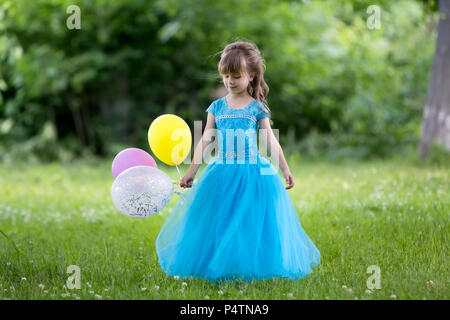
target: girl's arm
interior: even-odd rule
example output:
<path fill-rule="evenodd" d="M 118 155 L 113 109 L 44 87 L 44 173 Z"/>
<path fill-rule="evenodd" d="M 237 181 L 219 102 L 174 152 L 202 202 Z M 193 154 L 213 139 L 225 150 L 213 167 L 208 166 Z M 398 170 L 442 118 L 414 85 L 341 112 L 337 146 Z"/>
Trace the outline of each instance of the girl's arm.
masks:
<path fill-rule="evenodd" d="M 210 139 L 204 139 L 206 130 L 210 129 L 215 128 L 215 118 L 212 113 L 208 112 L 207 122 L 205 128 L 204 133 L 201 138 L 194 151 L 193 160 L 186 174 L 182 179 L 179 186 L 186 187 L 190 187 L 195 176 L 200 166 L 203 161 L 203 153 L 205 148 L 211 143 Z"/>
<path fill-rule="evenodd" d="M 268 117 L 264 117 L 259 120 L 261 129 L 266 129 L 266 134 L 262 135 L 263 140 L 267 148 L 270 152 L 271 156 L 277 156 L 279 157 L 274 159 L 279 165 L 288 184 L 287 190 L 294 186 L 294 180 L 284 156 L 283 150 L 282 149 L 272 130 Z"/>

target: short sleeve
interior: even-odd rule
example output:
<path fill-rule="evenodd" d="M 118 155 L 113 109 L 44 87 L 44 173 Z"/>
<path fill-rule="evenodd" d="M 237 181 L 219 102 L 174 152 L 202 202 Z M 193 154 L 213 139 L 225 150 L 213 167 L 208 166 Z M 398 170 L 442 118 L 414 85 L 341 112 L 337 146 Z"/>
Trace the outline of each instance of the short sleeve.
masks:
<path fill-rule="evenodd" d="M 258 106 L 258 112 L 256 116 L 256 119 L 257 121 L 262 118 L 266 117 L 271 118 L 270 114 L 269 113 L 267 108 L 262 104 L 259 105 L 262 107 L 264 111 L 262 111 Z"/>
<path fill-rule="evenodd" d="M 215 117 L 216 115 L 216 101 L 215 101 L 213 102 L 212 102 L 208 108 L 207 107 L 206 112 L 211 112 Z"/>

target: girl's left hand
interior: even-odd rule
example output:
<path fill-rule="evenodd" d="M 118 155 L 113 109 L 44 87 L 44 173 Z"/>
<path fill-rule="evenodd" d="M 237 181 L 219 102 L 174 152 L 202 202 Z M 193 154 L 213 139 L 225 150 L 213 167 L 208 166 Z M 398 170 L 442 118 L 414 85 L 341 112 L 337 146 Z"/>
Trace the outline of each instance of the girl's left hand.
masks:
<path fill-rule="evenodd" d="M 288 189 L 289 189 L 293 188 L 295 183 L 294 184 L 294 179 L 291 173 L 289 172 L 288 171 L 285 175 L 286 183 L 289 185 L 285 188 Z"/>

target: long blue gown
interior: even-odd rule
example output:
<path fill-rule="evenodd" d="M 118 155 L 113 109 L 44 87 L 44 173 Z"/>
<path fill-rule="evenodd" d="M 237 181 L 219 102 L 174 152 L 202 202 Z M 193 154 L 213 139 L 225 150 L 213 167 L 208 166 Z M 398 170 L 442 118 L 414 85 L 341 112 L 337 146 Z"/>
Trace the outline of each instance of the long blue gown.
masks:
<path fill-rule="evenodd" d="M 300 279 L 312 272 L 312 268 L 320 263 L 320 252 L 302 228 L 296 209 L 285 186 L 284 181 L 270 161 L 259 154 L 257 144 L 258 120 L 269 115 L 260 109 L 268 110 L 255 100 L 245 108 L 237 109 L 229 107 L 224 97 L 215 101 L 205 110 L 214 114 L 218 136 L 218 152 L 205 167 L 193 185 L 176 204 L 166 219 L 156 241 L 156 250 L 160 266 L 167 276 L 178 276 L 182 278 L 201 278 L 213 281 L 224 279 L 241 279 L 247 281 L 274 278 Z"/>

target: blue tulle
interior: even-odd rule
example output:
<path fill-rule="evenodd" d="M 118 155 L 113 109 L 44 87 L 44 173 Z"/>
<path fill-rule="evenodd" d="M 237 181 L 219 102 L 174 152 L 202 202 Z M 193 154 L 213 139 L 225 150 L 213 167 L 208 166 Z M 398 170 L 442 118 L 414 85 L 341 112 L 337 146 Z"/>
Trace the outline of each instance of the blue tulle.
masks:
<path fill-rule="evenodd" d="M 168 216 L 156 240 L 156 249 L 160 265 L 165 274 L 171 276 L 204 278 L 213 281 L 223 279 L 241 279 L 246 281 L 274 278 L 283 278 L 298 279 L 312 272 L 312 268 L 320 263 L 320 252 L 304 231 L 299 220 L 296 210 L 282 179 L 269 160 L 259 154 L 257 144 L 257 130 L 260 126 L 259 119 L 270 116 L 266 107 L 255 100 L 245 108 L 235 109 L 229 107 L 224 97 L 213 102 L 206 110 L 214 115 L 218 136 L 218 157 L 214 157 L 203 170 L 199 178 L 177 203 Z M 229 129 L 236 133 L 236 138 L 229 134 Z"/>
<path fill-rule="evenodd" d="M 156 240 L 156 248 L 159 262 L 162 269 L 167 275 L 183 278 L 201 278 L 213 281 L 223 279 L 241 279 L 247 281 L 274 278 L 283 278 L 298 279 L 312 272 L 312 268 L 320 263 L 320 252 L 304 231 L 299 220 L 296 210 L 282 179 L 269 160 L 259 155 L 257 163 L 229 164 L 219 162 L 217 156 L 206 166 L 192 188 L 188 189 L 169 214 Z M 274 174 L 267 174 L 267 170 L 271 170 Z"/>

